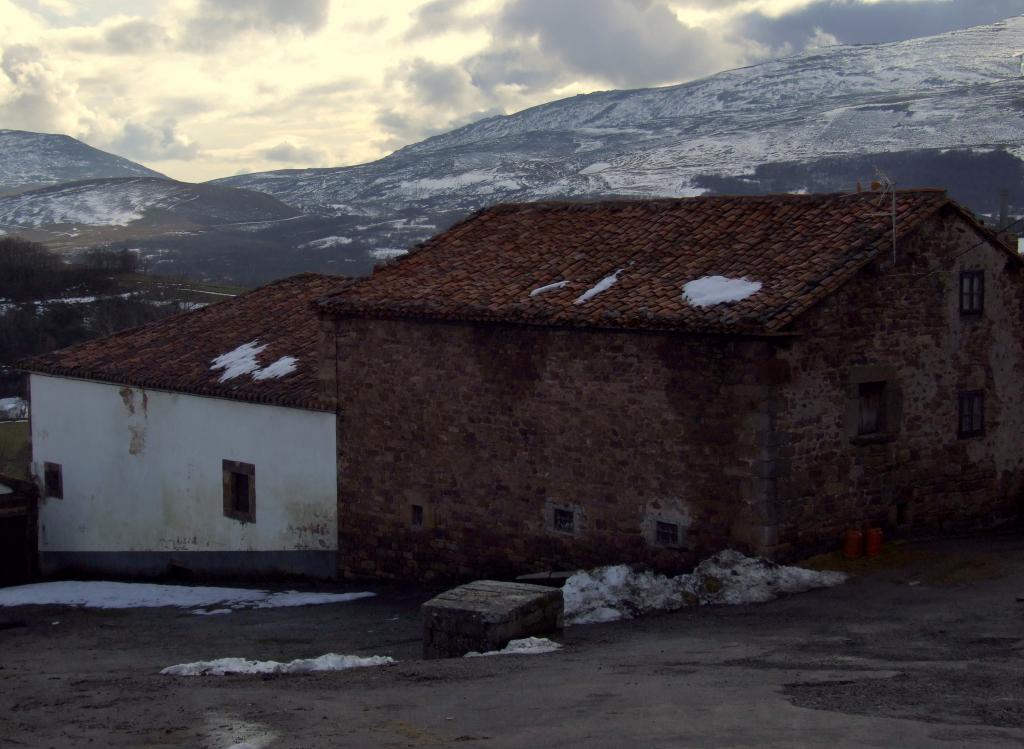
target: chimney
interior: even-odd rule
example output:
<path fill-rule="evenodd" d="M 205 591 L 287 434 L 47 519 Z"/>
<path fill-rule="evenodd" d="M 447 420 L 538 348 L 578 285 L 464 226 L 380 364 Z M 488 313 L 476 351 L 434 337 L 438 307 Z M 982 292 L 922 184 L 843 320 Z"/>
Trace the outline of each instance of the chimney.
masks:
<path fill-rule="evenodd" d="M 1000 204 L 999 219 L 997 229 L 1000 232 L 1005 230 L 1010 225 L 1009 216 L 1009 192 L 1007 188 L 1002 188 L 999 193 L 1000 197 Z"/>

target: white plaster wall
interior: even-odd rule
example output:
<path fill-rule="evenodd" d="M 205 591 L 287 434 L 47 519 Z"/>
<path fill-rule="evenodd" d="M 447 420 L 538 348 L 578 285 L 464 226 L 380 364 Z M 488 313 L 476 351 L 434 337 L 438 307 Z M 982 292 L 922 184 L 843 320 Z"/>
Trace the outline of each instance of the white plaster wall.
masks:
<path fill-rule="evenodd" d="M 337 549 L 336 431 L 334 414 L 120 386 L 49 376 L 31 375 L 33 470 L 41 478 L 45 460 L 62 465 L 64 499 L 43 498 L 40 505 L 40 551 L 265 551 Z M 255 465 L 255 523 L 245 523 L 223 516 L 222 462 L 225 458 Z"/>

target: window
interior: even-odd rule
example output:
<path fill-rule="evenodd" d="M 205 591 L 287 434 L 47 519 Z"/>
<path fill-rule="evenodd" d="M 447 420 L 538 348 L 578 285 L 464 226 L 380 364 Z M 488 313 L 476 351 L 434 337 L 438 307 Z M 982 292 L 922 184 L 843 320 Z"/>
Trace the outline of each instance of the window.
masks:
<path fill-rule="evenodd" d="M 959 393 L 958 402 L 958 437 L 969 437 L 984 434 L 984 392 L 980 390 L 974 391 L 964 391 Z"/>
<path fill-rule="evenodd" d="M 870 435 L 883 433 L 885 429 L 885 404 L 886 382 L 865 382 L 859 384 L 858 389 L 859 410 L 858 435 Z"/>
<path fill-rule="evenodd" d="M 424 513 L 422 505 L 411 505 L 411 526 L 414 528 L 422 528 L 424 523 Z"/>
<path fill-rule="evenodd" d="M 46 497 L 50 498 L 63 499 L 63 491 L 62 468 L 60 464 L 49 462 L 44 462 L 44 492 Z"/>
<path fill-rule="evenodd" d="M 255 522 L 255 469 L 254 465 L 237 461 L 223 460 L 223 510 L 225 516 L 244 522 Z"/>
<path fill-rule="evenodd" d="M 677 546 L 679 543 L 679 526 L 674 523 L 656 521 L 655 538 L 657 544 L 664 546 Z"/>
<path fill-rule="evenodd" d="M 571 510 L 556 508 L 553 511 L 553 527 L 555 531 L 566 533 L 574 533 L 575 527 L 574 514 Z"/>
<path fill-rule="evenodd" d="M 960 275 L 960 311 L 961 315 L 982 314 L 984 305 L 984 271 L 978 270 L 974 271 L 963 271 Z"/>

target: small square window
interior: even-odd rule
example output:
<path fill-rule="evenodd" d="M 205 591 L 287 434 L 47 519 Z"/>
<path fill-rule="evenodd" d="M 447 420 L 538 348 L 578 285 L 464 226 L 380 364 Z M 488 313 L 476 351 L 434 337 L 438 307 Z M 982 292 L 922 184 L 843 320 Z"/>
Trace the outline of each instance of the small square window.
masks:
<path fill-rule="evenodd" d="M 63 499 L 63 491 L 62 468 L 60 464 L 49 462 L 44 462 L 44 492 L 46 497 L 50 498 Z"/>
<path fill-rule="evenodd" d="M 222 466 L 223 472 L 223 511 L 225 516 L 244 522 L 255 522 L 255 465 L 237 461 L 223 460 Z"/>
<path fill-rule="evenodd" d="M 411 526 L 414 528 L 422 528 L 424 523 L 424 511 L 422 506 L 415 504 L 411 506 Z"/>
<path fill-rule="evenodd" d="M 965 315 L 974 315 L 983 313 L 984 303 L 984 272 L 980 270 L 974 271 L 963 271 L 960 275 L 960 314 Z"/>
<path fill-rule="evenodd" d="M 553 527 L 555 531 L 566 533 L 574 533 L 575 529 L 575 522 L 574 514 L 571 510 L 555 508 L 553 512 Z"/>
<path fill-rule="evenodd" d="M 886 382 L 869 382 L 861 383 L 858 387 L 859 411 L 858 435 L 870 435 L 883 433 L 885 429 L 885 406 Z"/>
<path fill-rule="evenodd" d="M 675 523 L 656 521 L 655 540 L 658 545 L 673 547 L 679 545 L 679 526 Z"/>
<path fill-rule="evenodd" d="M 977 436 L 984 434 L 984 391 L 961 391 L 958 396 L 958 436 L 963 437 Z"/>

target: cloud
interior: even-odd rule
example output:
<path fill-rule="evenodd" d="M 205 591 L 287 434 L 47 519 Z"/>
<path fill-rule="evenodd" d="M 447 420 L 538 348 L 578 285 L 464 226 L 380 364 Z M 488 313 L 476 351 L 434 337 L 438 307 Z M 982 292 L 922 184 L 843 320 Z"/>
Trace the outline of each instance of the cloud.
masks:
<path fill-rule="evenodd" d="M 471 104 L 478 94 L 468 73 L 461 66 L 435 63 L 422 58 L 416 58 L 408 64 L 403 75 L 403 80 L 418 101 L 436 108 L 453 109 L 461 109 Z"/>
<path fill-rule="evenodd" d="M 405 36 L 406 40 L 414 40 L 426 37 L 439 36 L 452 31 L 463 30 L 477 26 L 481 23 L 481 17 L 467 12 L 469 5 L 468 0 L 431 0 L 416 8 L 411 14 L 413 23 Z"/>
<path fill-rule="evenodd" d="M 739 37 L 776 50 L 802 50 L 812 45 L 818 32 L 835 38 L 839 43 L 854 44 L 897 41 L 938 34 L 952 30 L 995 22 L 1024 12 L 1024 0 L 881 0 L 871 3 L 855 0 L 819 0 L 796 11 L 773 17 L 759 11 L 740 15 L 733 20 L 732 33 Z"/>
<path fill-rule="evenodd" d="M 0 122 L 10 123 L 27 130 L 81 135 L 91 131 L 96 125 L 97 115 L 79 101 L 77 88 L 74 83 L 66 79 L 62 70 L 39 47 L 32 45 L 12 45 L 5 48 L 0 59 L 0 71 L 9 83 L 10 93 L 0 101 Z"/>
<path fill-rule="evenodd" d="M 537 86 L 557 81 L 582 77 L 606 81 L 617 86 L 647 86 L 679 81 L 716 71 L 731 60 L 732 49 L 705 30 L 683 24 L 664 0 L 510 0 L 504 7 L 493 29 L 494 38 L 504 42 L 469 62 L 475 80 L 492 87 L 500 82 Z M 506 75 L 500 74 L 500 66 L 512 63 Z"/>
<path fill-rule="evenodd" d="M 313 34 L 325 27 L 329 18 L 330 0 L 200 0 L 194 15 L 187 21 L 182 33 L 181 42 L 185 48 L 204 51 L 216 49 L 237 35 L 252 32 L 277 34 L 296 32 L 304 34 Z"/>
<path fill-rule="evenodd" d="M 156 126 L 131 122 L 124 124 L 121 134 L 108 142 L 107 146 L 110 150 L 133 159 L 153 160 L 157 161 L 168 160 L 181 160 L 188 161 L 196 159 L 203 155 L 199 145 L 177 131 L 177 123 L 171 118 Z"/>
<path fill-rule="evenodd" d="M 133 19 L 113 26 L 105 30 L 102 37 L 104 51 L 114 54 L 148 54 L 160 51 L 167 47 L 171 40 L 170 36 L 162 26 L 142 19 Z"/>
<path fill-rule="evenodd" d="M 288 142 L 283 142 L 261 152 L 260 156 L 268 161 L 309 166 L 314 165 L 318 166 L 327 163 L 329 155 L 325 149 L 309 146 L 297 146 Z"/>

